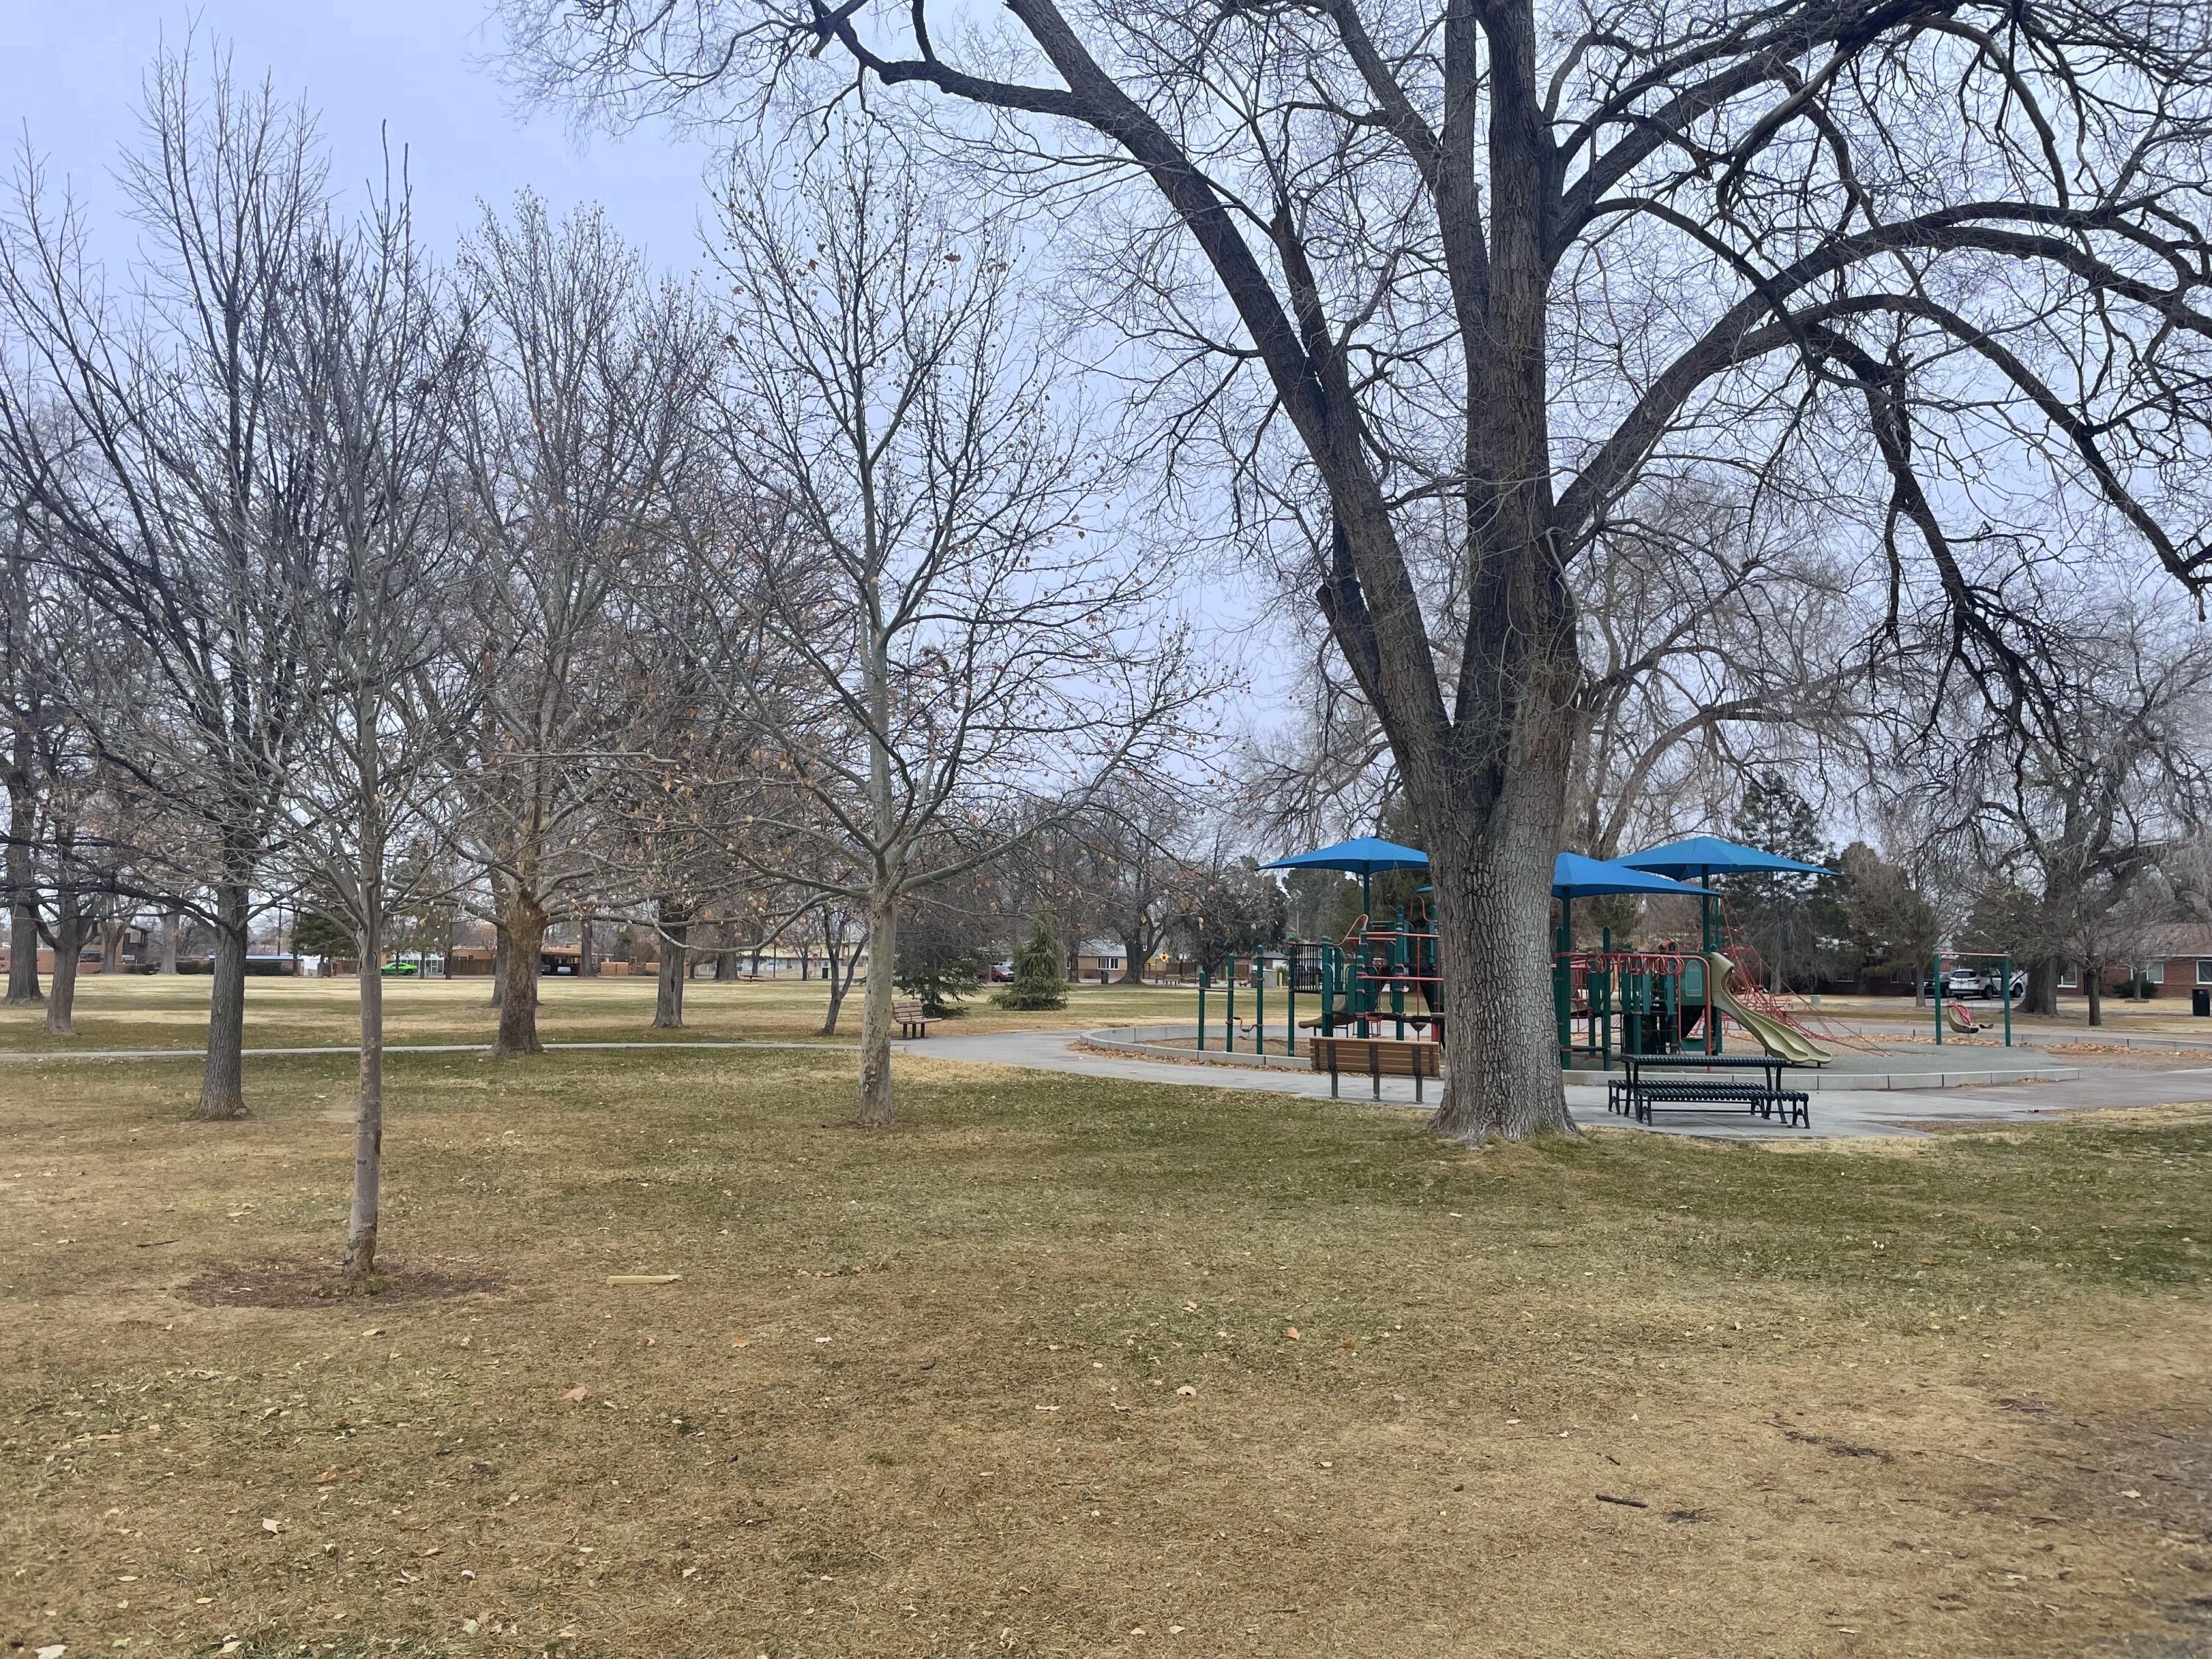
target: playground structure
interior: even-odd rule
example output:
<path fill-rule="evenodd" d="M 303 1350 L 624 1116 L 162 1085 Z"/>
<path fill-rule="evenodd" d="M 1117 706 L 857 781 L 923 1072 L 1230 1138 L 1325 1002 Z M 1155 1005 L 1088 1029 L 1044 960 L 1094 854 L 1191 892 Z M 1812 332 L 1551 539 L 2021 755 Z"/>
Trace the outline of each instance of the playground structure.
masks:
<path fill-rule="evenodd" d="M 1609 1070 L 1617 1058 L 1723 1053 L 1730 1022 L 1773 1059 L 1794 1066 L 1820 1066 L 1833 1059 L 1834 1034 L 1809 1031 L 1802 1016 L 1743 969 L 1728 940 L 1712 875 L 1754 871 L 1826 874 L 1820 867 L 1710 837 L 1694 837 L 1613 861 L 1562 853 L 1554 862 L 1553 894 L 1559 909 L 1553 956 L 1553 997 L 1561 1066 L 1571 1070 L 1583 1059 Z M 1363 914 L 1340 940 L 1291 941 L 1283 955 L 1285 1016 L 1275 1051 L 1287 1057 L 1298 1054 L 1299 1033 L 1445 1045 L 1448 1030 L 1436 926 L 1420 899 L 1380 925 L 1372 917 L 1372 874 L 1426 866 L 1419 850 L 1367 837 L 1276 860 L 1266 869 L 1328 868 L 1362 877 Z M 1698 901 L 1701 937 L 1697 946 L 1616 947 L 1608 928 L 1595 950 L 1574 947 L 1571 909 L 1576 899 L 1615 893 L 1670 896 Z M 1242 976 L 1233 957 L 1222 981 L 1200 974 L 1198 1048 L 1206 1052 L 1211 1030 L 1218 1029 L 1224 1054 L 1269 1052 L 1267 971 L 1255 961 Z M 1240 1023 L 1236 1003 L 1240 983 L 1249 988 L 1250 1019 Z M 1318 1000 L 1311 1018 L 1298 1018 L 1301 990 Z M 1223 996 L 1218 1028 L 1209 1021 L 1209 993 Z"/>
<path fill-rule="evenodd" d="M 1931 960 L 1931 1002 L 1935 1005 L 1934 1036 L 1936 1046 L 1943 1044 L 1947 1025 L 1955 1036 L 1972 1036 L 1984 1035 L 1989 1029 L 1976 1019 L 1972 1010 L 1945 993 L 1945 962 L 1996 962 L 2000 964 L 1998 982 L 2002 1016 L 2002 1047 L 2013 1047 L 2013 958 L 2006 952 L 1938 952 Z"/>

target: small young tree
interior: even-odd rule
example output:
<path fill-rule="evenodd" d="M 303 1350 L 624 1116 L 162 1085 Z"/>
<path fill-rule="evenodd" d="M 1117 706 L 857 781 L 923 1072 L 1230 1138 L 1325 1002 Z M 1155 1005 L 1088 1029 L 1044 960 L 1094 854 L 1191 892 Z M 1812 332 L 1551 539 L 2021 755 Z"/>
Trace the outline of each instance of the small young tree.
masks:
<path fill-rule="evenodd" d="M 1105 504 L 1079 428 L 1055 399 L 1050 355 L 1026 333 L 1020 260 L 1010 237 L 967 220 L 877 130 L 855 116 L 799 159 L 738 157 L 726 198 L 722 258 L 731 289 L 723 458 L 753 508 L 694 547 L 685 595 L 662 614 L 698 616 L 691 592 L 714 599 L 693 645 L 733 726 L 759 732 L 745 777 L 747 820 L 715 826 L 757 874 L 849 903 L 866 915 L 871 965 L 863 1000 L 858 1121 L 873 1127 L 891 1122 L 891 1005 L 901 915 L 917 898 L 1082 811 L 1113 780 L 1147 770 L 1177 734 L 1192 686 L 1185 633 L 1152 612 L 1166 574 L 1133 540 L 1091 532 Z"/>
<path fill-rule="evenodd" d="M 992 999 L 998 1006 L 1010 1010 L 1045 1011 L 1064 1008 L 1066 1002 L 1064 947 L 1054 933 L 1049 913 L 1041 912 L 1036 919 L 1031 932 L 1012 957 L 1012 981 Z"/>

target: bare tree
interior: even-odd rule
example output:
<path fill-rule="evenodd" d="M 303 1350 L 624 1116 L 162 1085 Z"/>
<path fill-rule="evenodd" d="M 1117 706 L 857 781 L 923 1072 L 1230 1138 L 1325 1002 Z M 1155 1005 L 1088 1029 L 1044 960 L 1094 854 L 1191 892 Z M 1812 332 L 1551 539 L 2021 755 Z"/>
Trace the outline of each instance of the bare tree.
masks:
<path fill-rule="evenodd" d="M 1939 734 L 1911 732 L 1909 756 L 1923 818 L 1939 835 L 1974 852 L 1993 891 L 1979 908 L 1979 925 L 2029 962 L 2028 1009 L 2053 1014 L 2059 969 L 2068 960 L 2100 970 L 2124 957 L 2144 927 L 2171 912 L 2160 866 L 2193 838 L 2212 805 L 2212 772 L 2204 757 L 2212 705 L 2212 647 L 2190 623 L 2117 594 L 2089 596 L 2054 655 L 2049 675 L 2057 686 L 2049 720 L 2019 726 L 1995 717 L 1972 723 L 1953 720 Z M 2102 1018 L 2097 992 L 2091 991 L 2093 1021 Z"/>
<path fill-rule="evenodd" d="M 125 303 L 115 302 L 90 258 L 78 210 L 52 199 L 34 158 L 20 165 L 0 254 L 0 307 L 24 343 L 25 373 L 0 386 L 0 449 L 15 490 L 50 524 L 52 545 L 89 601 L 112 617 L 149 671 L 149 701 L 93 733 L 104 756 L 196 828 L 178 847 L 207 849 L 205 868 L 174 875 L 172 893 L 205 889 L 216 945 L 200 1118 L 241 1116 L 245 960 L 257 878 L 282 827 L 280 808 L 301 694 L 296 595 L 316 537 L 319 495 L 287 379 L 307 236 L 321 214 L 324 178 L 308 117 L 233 80 L 226 63 L 202 65 L 189 53 L 161 58 L 147 78 L 143 146 L 125 157 L 122 181 L 145 240 Z"/>
<path fill-rule="evenodd" d="M 301 659 L 309 677 L 288 801 L 296 821 L 286 857 L 299 882 L 325 897 L 353 934 L 359 994 L 359 1060 L 354 1184 L 343 1266 L 356 1282 L 375 1273 L 380 1227 L 384 1091 L 383 958 L 395 915 L 437 894 L 443 866 L 425 859 L 394 860 L 397 848 L 426 843 L 441 828 L 454 735 L 469 720 L 458 621 L 466 610 L 458 478 L 452 463 L 468 372 L 466 325 L 453 316 L 414 246 L 408 198 L 387 180 L 385 193 L 359 225 L 324 227 L 304 264 L 299 323 L 289 337 L 301 403 L 289 413 L 310 435 L 323 490 L 316 585 L 302 597 Z"/>
<path fill-rule="evenodd" d="M 580 94 L 619 116 L 672 107 L 717 116 L 830 55 L 862 86 L 928 88 L 985 166 L 1019 189 L 1060 181 L 1113 212 L 1103 304 L 1166 360 L 1148 418 L 1172 440 L 1218 441 L 1255 513 L 1291 514 L 1328 550 L 1312 573 L 1321 611 L 1387 738 L 1431 855 L 1455 1054 L 1436 1128 L 1462 1138 L 1565 1129 L 1546 951 L 1547 872 L 1564 823 L 1583 681 L 1577 613 L 1594 537 L 1642 482 L 1690 459 L 1765 481 L 1785 459 L 1840 501 L 1866 501 L 1859 538 L 1887 577 L 1888 617 L 1939 628 L 1963 677 L 1998 704 L 2031 711 L 2048 637 L 2014 579 L 2063 524 L 2039 504 L 2069 490 L 2121 550 L 2197 587 L 2208 575 L 2196 457 L 2205 439 L 2205 176 L 2212 70 L 2205 15 L 2116 0 L 1353 0 L 1063 4 L 1011 0 L 994 30 L 945 0 L 896 7 L 811 0 L 508 0 L 504 10 L 532 84 Z M 1437 629 L 1432 598 L 1465 593 L 1460 624 Z"/>
<path fill-rule="evenodd" d="M 465 292 L 482 329 L 481 368 L 466 428 L 470 527 L 478 558 L 480 711 L 471 750 L 468 846 L 491 874 L 507 964 L 496 1047 L 503 1056 L 538 1053 L 538 969 L 546 927 L 567 895 L 587 884 L 595 865 L 581 847 L 606 752 L 622 749 L 618 655 L 607 643 L 608 600 L 627 563 L 669 538 L 675 477 L 697 431 L 696 403 L 716 359 L 707 313 L 684 289 L 650 283 L 640 259 L 594 211 L 555 224 L 540 200 L 526 195 L 507 222 L 489 216 L 462 257 Z"/>
<path fill-rule="evenodd" d="M 761 872 L 865 912 L 870 965 L 863 1003 L 859 1121 L 891 1121 L 890 1036 L 897 913 L 912 895 L 1000 855 L 1040 823 L 1036 802 L 1071 813 L 1170 739 L 1188 684 L 1182 634 L 1135 627 L 1157 586 L 1138 550 L 1087 537 L 1099 482 L 1080 464 L 1079 432 L 1048 405 L 1049 359 L 1015 326 L 1020 282 L 1012 248 L 988 228 L 959 222 L 878 134 L 840 124 L 784 190 L 738 165 L 726 204 L 724 258 L 732 291 L 723 436 L 727 465 L 765 506 L 739 542 L 700 548 L 687 574 L 726 623 L 694 646 L 733 720 L 763 734 L 747 785 L 763 805 L 735 850 Z"/>

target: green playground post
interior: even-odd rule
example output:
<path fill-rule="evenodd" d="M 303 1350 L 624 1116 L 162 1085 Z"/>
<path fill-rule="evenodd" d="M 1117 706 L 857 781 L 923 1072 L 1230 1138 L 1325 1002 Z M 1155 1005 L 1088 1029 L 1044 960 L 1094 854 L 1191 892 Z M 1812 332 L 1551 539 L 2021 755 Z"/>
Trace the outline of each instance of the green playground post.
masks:
<path fill-rule="evenodd" d="M 1236 1033 L 1235 996 L 1237 973 L 1236 958 L 1232 956 L 1227 958 L 1224 983 L 1225 1008 L 1224 1016 L 1224 1053 L 1234 1054 Z"/>
<path fill-rule="evenodd" d="M 1563 894 L 1559 898 L 1560 918 L 1555 939 L 1554 983 L 1555 1014 L 1560 1061 L 1563 1069 L 1572 1066 L 1571 1003 L 1571 898 Z"/>
<path fill-rule="evenodd" d="M 1318 1029 L 1322 1036 L 1334 1036 L 1333 1012 L 1336 947 L 1331 942 L 1324 942 L 1321 950 L 1321 995 L 1322 1002 Z"/>
<path fill-rule="evenodd" d="M 1265 1057 L 1265 996 L 1266 960 L 1264 953 L 1254 959 L 1254 986 L 1255 1009 L 1255 1053 Z"/>
<path fill-rule="evenodd" d="M 1208 973 L 1201 968 L 1199 972 L 1198 1024 L 1197 1050 L 1202 1053 L 1206 1048 L 1206 993 L 1208 983 Z"/>
<path fill-rule="evenodd" d="M 1286 1056 L 1295 1057 L 1297 1029 L 1296 980 L 1297 966 L 1297 941 L 1294 934 L 1291 941 L 1291 949 L 1286 957 L 1286 974 L 1287 1020 L 1285 1049 Z"/>

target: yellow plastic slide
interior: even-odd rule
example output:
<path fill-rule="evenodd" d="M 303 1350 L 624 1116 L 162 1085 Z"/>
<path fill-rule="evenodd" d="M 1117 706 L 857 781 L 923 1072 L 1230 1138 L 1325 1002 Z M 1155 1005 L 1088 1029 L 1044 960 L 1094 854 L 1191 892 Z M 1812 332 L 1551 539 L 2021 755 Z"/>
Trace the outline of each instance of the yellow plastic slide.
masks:
<path fill-rule="evenodd" d="M 1771 1016 L 1747 1006 L 1729 988 L 1734 963 L 1723 953 L 1712 952 L 1705 958 L 1714 1009 L 1735 1021 L 1753 1036 L 1770 1055 L 1800 1064 L 1821 1064 L 1835 1059 L 1833 1054 L 1802 1033 Z"/>

